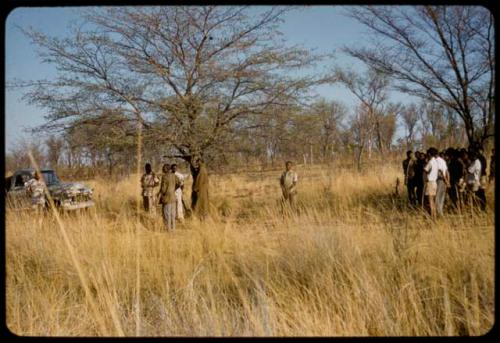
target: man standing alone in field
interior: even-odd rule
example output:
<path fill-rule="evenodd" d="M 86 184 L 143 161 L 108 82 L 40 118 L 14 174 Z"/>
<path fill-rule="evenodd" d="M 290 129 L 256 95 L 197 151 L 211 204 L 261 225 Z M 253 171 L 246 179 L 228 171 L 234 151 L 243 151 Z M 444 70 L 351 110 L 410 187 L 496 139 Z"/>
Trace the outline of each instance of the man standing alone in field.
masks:
<path fill-rule="evenodd" d="M 436 219 L 436 206 L 435 201 L 437 190 L 437 183 L 439 166 L 436 159 L 437 153 L 437 149 L 432 147 L 428 149 L 427 153 L 429 157 L 429 160 L 423 169 L 426 173 L 427 181 L 425 185 L 425 195 L 428 200 L 430 212 L 432 219 Z"/>
<path fill-rule="evenodd" d="M 167 228 L 167 231 L 174 231 L 175 229 L 176 202 L 175 193 L 176 183 L 178 183 L 175 175 L 168 164 L 164 164 L 162 169 L 163 173 L 162 175 L 160 189 L 159 193 L 160 199 L 160 204 L 162 204 L 162 210 L 164 222 Z"/>
<path fill-rule="evenodd" d="M 154 188 L 158 186 L 160 181 L 153 171 L 150 163 L 145 163 L 145 174 L 143 174 L 141 178 L 141 182 L 143 201 L 144 210 L 149 213 L 153 214 L 155 213 L 156 203 L 155 199 Z"/>
<path fill-rule="evenodd" d="M 280 180 L 280 184 L 282 189 L 283 199 L 284 204 L 288 203 L 294 211 L 296 204 L 296 186 L 298 179 L 297 173 L 292 170 L 293 166 L 291 161 L 287 161 L 285 164 L 286 170 L 282 174 Z"/>
<path fill-rule="evenodd" d="M 411 206 L 415 206 L 417 203 L 417 196 L 415 190 L 416 186 L 415 181 L 415 165 L 416 161 L 411 150 L 406 152 L 407 157 L 402 163 L 404 175 L 404 183 L 407 187 L 408 197 L 409 202 Z"/>

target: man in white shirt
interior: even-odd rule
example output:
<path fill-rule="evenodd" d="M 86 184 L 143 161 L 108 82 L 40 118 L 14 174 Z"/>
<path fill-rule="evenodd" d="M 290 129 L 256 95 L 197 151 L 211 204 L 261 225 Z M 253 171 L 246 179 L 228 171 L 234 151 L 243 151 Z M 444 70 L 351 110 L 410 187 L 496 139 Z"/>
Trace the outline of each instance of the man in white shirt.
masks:
<path fill-rule="evenodd" d="M 439 166 L 436 159 L 437 153 L 437 149 L 432 147 L 428 149 L 427 153 L 430 159 L 429 160 L 424 168 L 426 175 L 426 183 L 424 189 L 424 193 L 428 200 L 430 211 L 431 216 L 434 220 L 436 217 L 436 209 L 435 200 L 437 192 L 437 183 Z"/>
<path fill-rule="evenodd" d="M 179 183 L 176 189 L 175 188 L 176 206 L 176 212 L 177 216 L 175 217 L 181 222 L 185 221 L 184 220 L 184 213 L 183 198 L 183 194 L 184 182 L 187 176 L 183 174 L 178 171 L 177 170 L 177 165 L 172 163 L 171 167 L 172 171 L 178 179 Z"/>
<path fill-rule="evenodd" d="M 471 198 L 477 201 L 476 197 L 480 187 L 480 180 L 482 168 L 481 163 L 475 151 L 471 150 L 468 154 L 471 162 L 467 168 L 467 189 L 469 194 Z"/>
<path fill-rule="evenodd" d="M 438 166 L 438 177 L 437 181 L 436 202 L 436 210 L 438 215 L 443 216 L 443 209 L 446 196 L 446 191 L 449 186 L 450 188 L 450 182 L 447 164 L 446 160 L 444 158 L 444 152 L 436 157 L 436 159 Z"/>

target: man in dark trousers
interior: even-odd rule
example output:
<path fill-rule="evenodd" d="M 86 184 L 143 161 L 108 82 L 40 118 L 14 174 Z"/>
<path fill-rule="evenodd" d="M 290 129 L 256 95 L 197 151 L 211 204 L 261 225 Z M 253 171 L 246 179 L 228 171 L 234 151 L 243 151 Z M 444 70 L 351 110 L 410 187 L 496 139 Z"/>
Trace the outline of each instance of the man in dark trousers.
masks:
<path fill-rule="evenodd" d="M 411 150 L 406 152 L 407 158 L 403 160 L 402 164 L 404 176 L 404 183 L 407 187 L 408 196 L 409 204 L 412 206 L 416 206 L 418 202 L 417 199 L 415 180 L 414 181 L 415 173 L 415 169 L 416 161 Z"/>
<path fill-rule="evenodd" d="M 459 151 L 453 148 L 449 148 L 447 151 L 450 159 L 449 164 L 450 188 L 448 190 L 449 196 L 451 200 L 453 208 L 459 207 L 461 202 L 460 197 L 460 183 L 466 181 L 463 179 L 464 171 L 465 167 L 462 161 L 459 157 Z"/>
<path fill-rule="evenodd" d="M 477 156 L 481 164 L 481 170 L 480 183 L 479 188 L 476 194 L 479 200 L 480 209 L 484 211 L 486 208 L 486 194 L 487 174 L 487 170 L 486 172 L 487 165 L 486 158 L 483 153 L 483 150 L 481 146 L 478 146 L 476 150 L 477 152 Z"/>
<path fill-rule="evenodd" d="M 192 206 L 193 212 L 200 220 L 204 220 L 208 217 L 209 211 L 209 181 L 207 169 L 204 163 L 199 159 L 195 159 L 194 164 L 194 176 L 192 190 Z"/>
<path fill-rule="evenodd" d="M 416 160 L 414 170 L 414 181 L 416 192 L 417 203 L 419 206 L 423 206 L 424 198 L 423 200 L 424 182 L 424 169 L 426 161 L 425 160 L 425 154 L 419 151 L 415 152 Z"/>

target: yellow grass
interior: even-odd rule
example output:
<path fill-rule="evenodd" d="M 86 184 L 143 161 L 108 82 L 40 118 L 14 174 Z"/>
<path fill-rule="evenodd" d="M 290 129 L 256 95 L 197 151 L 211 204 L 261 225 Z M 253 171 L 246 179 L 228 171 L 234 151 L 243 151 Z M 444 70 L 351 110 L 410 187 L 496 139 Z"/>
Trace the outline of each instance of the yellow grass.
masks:
<path fill-rule="evenodd" d="M 404 199 L 391 196 L 400 166 L 372 167 L 369 173 L 361 174 L 325 167 L 298 167 L 300 213 L 284 218 L 279 209 L 279 171 L 211 177 L 211 218 L 202 224 L 194 219 L 178 225 L 176 233 L 166 233 L 160 216 L 150 217 L 137 212 L 138 176 L 115 183 L 91 181 L 97 203 L 95 211 L 81 215 L 64 215 L 61 219 L 69 241 L 65 243 L 61 228 L 52 214 L 40 217 L 8 210 L 6 214 L 7 327 L 17 335 L 108 336 L 252 336 L 483 335 L 492 327 L 494 318 L 494 232 L 493 189 L 488 189 L 488 213 L 450 214 L 434 223 L 424 214 L 406 209 Z M 71 253 L 76 257 L 89 289 L 86 293 Z M 184 198 L 189 202 L 189 181 Z"/>

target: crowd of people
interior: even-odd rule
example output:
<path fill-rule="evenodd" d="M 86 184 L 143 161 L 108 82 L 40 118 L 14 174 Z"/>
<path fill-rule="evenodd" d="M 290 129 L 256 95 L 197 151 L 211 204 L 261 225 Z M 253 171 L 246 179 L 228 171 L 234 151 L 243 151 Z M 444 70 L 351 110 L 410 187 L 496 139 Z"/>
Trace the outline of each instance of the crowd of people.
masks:
<path fill-rule="evenodd" d="M 480 146 L 463 149 L 450 148 L 440 151 L 433 147 L 429 148 L 426 153 L 419 151 L 407 151 L 407 157 L 402 163 L 404 178 L 404 183 L 407 189 L 408 199 L 410 205 L 415 207 L 420 206 L 426 209 L 432 217 L 442 216 L 447 198 L 450 200 L 449 204 L 451 209 L 459 210 L 466 206 L 476 206 L 484 211 L 486 207 L 486 196 L 485 192 L 488 182 L 494 182 L 495 174 L 495 152 L 493 148 L 490 163 L 489 175 L 487 175 L 487 161 Z"/>

